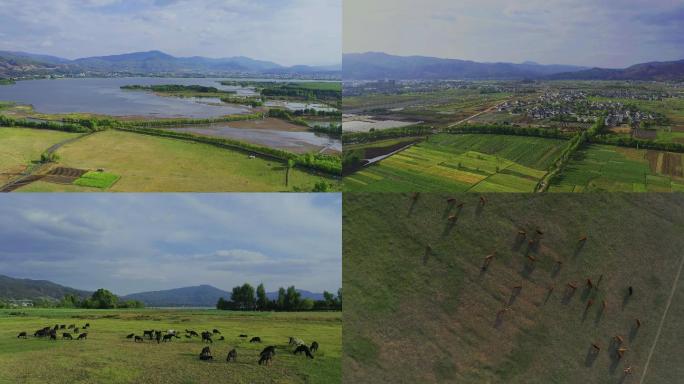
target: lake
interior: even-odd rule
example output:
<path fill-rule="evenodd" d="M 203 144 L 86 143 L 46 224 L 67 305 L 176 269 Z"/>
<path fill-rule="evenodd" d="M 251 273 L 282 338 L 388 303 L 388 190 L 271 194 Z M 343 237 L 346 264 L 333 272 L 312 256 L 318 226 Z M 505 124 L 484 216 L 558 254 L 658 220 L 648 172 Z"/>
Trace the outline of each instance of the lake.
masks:
<path fill-rule="evenodd" d="M 290 131 L 260 128 L 256 129 L 233 127 L 231 123 L 214 123 L 216 124 L 183 126 L 168 128 L 164 128 L 172 131 L 192 133 L 216 137 L 224 137 L 233 139 L 285 150 L 296 153 L 317 152 L 323 150 L 327 153 L 342 151 L 342 144 L 340 139 L 333 138 L 325 134 L 308 131 Z"/>
<path fill-rule="evenodd" d="M 124 85 L 150 85 L 171 84 L 212 86 L 219 89 L 235 91 L 239 94 L 250 94 L 250 89 L 234 86 L 222 86 L 219 81 L 228 79 L 204 78 L 181 78 L 123 77 L 121 78 L 82 78 L 48 79 L 17 81 L 16 84 L 0 86 L 0 100 L 32 105 L 36 112 L 50 114 L 73 113 L 89 113 L 116 116 L 139 116 L 149 118 L 171 118 L 175 117 L 196 118 L 211 118 L 231 114 L 249 113 L 252 108 L 236 105 L 216 105 L 205 100 L 190 98 L 160 97 L 150 92 L 123 90 L 119 88 Z"/>

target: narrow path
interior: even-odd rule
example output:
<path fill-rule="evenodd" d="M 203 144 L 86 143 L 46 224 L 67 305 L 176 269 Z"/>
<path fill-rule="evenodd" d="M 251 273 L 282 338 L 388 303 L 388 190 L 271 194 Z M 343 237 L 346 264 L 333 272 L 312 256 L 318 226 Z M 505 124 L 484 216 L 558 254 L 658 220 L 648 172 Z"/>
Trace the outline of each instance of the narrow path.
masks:
<path fill-rule="evenodd" d="M 13 191 L 21 184 L 28 184 L 27 182 L 35 181 L 36 173 L 44 169 L 49 164 L 43 163 L 34 166 L 30 166 L 16 179 L 12 180 L 4 185 L 0 185 L 0 193 Z M 85 134 L 59 142 L 51 146 L 47 149 L 45 151 L 49 156 L 66 144 L 68 144 L 81 139 L 96 132 L 90 132 Z"/>
<path fill-rule="evenodd" d="M 475 114 L 471 116 L 454 123 L 448 125 L 448 128 L 450 128 L 458 125 L 468 121 L 476 117 L 492 110 L 507 102 L 510 100 L 505 100 L 501 102 L 482 111 Z"/>
<path fill-rule="evenodd" d="M 649 352 L 639 383 L 643 384 L 651 359 L 660 336 L 667 315 L 679 282 L 682 271 L 684 268 L 684 255 L 683 255 L 669 297 L 657 331 L 656 336 Z"/>

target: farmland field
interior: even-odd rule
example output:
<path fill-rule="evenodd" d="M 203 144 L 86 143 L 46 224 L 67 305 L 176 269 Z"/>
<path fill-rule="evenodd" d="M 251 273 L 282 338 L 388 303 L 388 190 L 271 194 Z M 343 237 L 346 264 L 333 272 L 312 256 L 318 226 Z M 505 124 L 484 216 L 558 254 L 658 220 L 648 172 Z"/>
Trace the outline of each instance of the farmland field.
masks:
<path fill-rule="evenodd" d="M 198 192 L 227 191 L 290 191 L 294 190 L 311 191 L 315 183 L 322 180 L 334 184 L 333 180 L 295 169 L 290 172 L 289 186 L 285 187 L 285 168 L 282 163 L 258 158 L 251 159 L 244 153 L 215 147 L 211 145 L 112 130 L 99 132 L 64 146 L 56 152 L 59 158 L 55 166 L 92 170 L 100 169 L 121 177 L 114 185 L 105 191 L 138 192 L 161 191 L 194 191 Z M 43 181 L 37 181 L 16 190 L 32 192 L 85 191 L 100 191 L 103 189 L 77 186 L 72 184 L 56 184 Z"/>
<path fill-rule="evenodd" d="M 298 313 L 244 313 L 210 310 L 109 310 L 22 309 L 18 310 L 0 310 L 0 383 L 52 383 L 193 383 L 340 383 L 341 335 L 341 314 L 332 312 Z M 221 331 L 226 341 L 215 340 L 210 346 L 215 360 L 209 362 L 199 361 L 198 355 L 204 345 L 198 337 L 177 339 L 161 344 L 146 339 L 142 344 L 126 338 L 129 333 L 141 334 L 145 329 L 176 330 L 194 329 L 198 332 L 215 328 Z M 30 336 L 36 329 L 55 324 L 74 324 L 80 326 L 90 323 L 87 340 L 63 340 L 51 341 Z M 292 347 L 287 345 L 289 336 L 298 337 L 308 343 L 316 340 L 321 346 L 313 360 L 292 353 Z M 267 345 L 274 345 L 278 348 L 272 366 L 261 366 L 257 364 L 259 353 Z M 264 343 L 253 344 L 239 337 L 240 333 L 260 337 Z M 226 363 L 227 352 L 234 347 L 238 352 L 237 363 Z M 27 340 L 15 338 L 20 331 L 29 332 Z"/>
<path fill-rule="evenodd" d="M 77 137 L 79 134 L 38 129 L 0 127 L 0 185 L 5 184 L 27 168 L 31 162 L 39 160 L 41 154 L 49 147 L 59 142 Z"/>
<path fill-rule="evenodd" d="M 376 383 L 416 382 L 425 383 L 621 383 L 666 384 L 678 382 L 684 374 L 681 363 L 684 313 L 683 237 L 684 223 L 684 197 L 680 194 L 488 194 L 485 206 L 481 206 L 477 195 L 420 194 L 415 200 L 408 194 L 345 194 L 343 205 L 343 282 L 346 296 L 343 368 L 345 383 L 369 382 Z M 495 254 L 486 268 L 485 256 Z M 623 358 L 618 357 L 618 348 L 625 348 Z M 453 224 L 447 218 L 450 214 L 458 217 Z M 450 206 L 447 197 L 457 198 Z M 591 343 L 602 348 L 597 353 Z M 623 372 L 630 366 L 632 374 Z"/>
<path fill-rule="evenodd" d="M 642 150 L 603 145 L 591 145 L 576 152 L 560 178 L 551 185 L 549 191 L 554 192 L 618 191 L 627 192 L 661 192 L 684 191 L 684 183 L 682 154 L 658 151 Z"/>
<path fill-rule="evenodd" d="M 558 155 L 564 144 L 563 140 L 532 137 L 469 134 L 463 135 L 439 134 L 430 137 L 428 141 L 424 141 L 345 178 L 345 191 L 442 191 L 501 192 L 531 192 L 550 164 Z"/>

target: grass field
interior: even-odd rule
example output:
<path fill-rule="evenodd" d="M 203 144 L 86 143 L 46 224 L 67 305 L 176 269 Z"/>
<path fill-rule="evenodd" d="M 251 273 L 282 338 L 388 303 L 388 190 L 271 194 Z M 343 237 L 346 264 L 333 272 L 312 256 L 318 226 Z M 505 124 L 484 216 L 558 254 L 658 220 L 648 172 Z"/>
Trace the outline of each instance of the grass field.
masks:
<path fill-rule="evenodd" d="M 79 186 L 89 187 L 102 188 L 110 188 L 119 178 L 119 176 L 114 174 L 104 172 L 100 172 L 88 171 L 79 178 L 72 183 Z"/>
<path fill-rule="evenodd" d="M 345 194 L 343 205 L 343 282 L 346 296 L 343 369 L 343 383 L 398 383 L 624 383 L 667 384 L 679 382 L 684 375 L 683 355 L 684 274 L 679 274 L 683 265 L 684 196 L 680 194 L 488 194 L 486 206 L 480 208 L 478 195 L 420 194 L 414 202 L 409 194 Z M 618 360 L 616 334 L 624 339 L 622 347 L 627 348 L 623 358 Z M 486 271 L 482 269 L 485 256 L 497 252 Z M 456 213 L 458 218 L 452 226 L 446 218 Z M 634 374 L 627 376 L 622 370 L 631 365 Z M 456 197 L 455 205 L 447 205 L 446 197 Z M 602 347 L 599 353 L 593 353 L 592 342 Z M 579 287 L 574 291 L 566 285 L 572 281 Z M 593 280 L 594 288 L 587 287 L 586 278 Z M 537 241 L 531 248 L 527 242 L 530 237 Z M 460 212 L 455 206 L 462 201 L 465 205 Z M 527 240 L 517 233 L 525 229 Z M 577 240 L 587 234 L 585 243 Z"/>
<path fill-rule="evenodd" d="M 210 310 L 100 310 L 22 309 L 16 310 L 0 310 L 0 383 L 135 383 L 331 383 L 340 382 L 342 322 L 340 313 L 241 313 Z M 215 340 L 210 346 L 215 360 L 210 362 L 199 361 L 198 355 L 204 345 L 199 338 L 188 339 L 182 336 L 169 343 L 158 344 L 145 339 L 145 343 L 137 343 L 125 337 L 129 333 L 141 334 L 144 329 L 175 330 L 193 329 L 199 332 L 216 328 L 221 331 L 226 341 Z M 30 336 L 27 340 L 15 338 L 20 331 L 27 331 L 31 336 L 36 329 L 57 324 L 75 324 L 82 327 L 87 321 L 91 325 L 87 340 L 63 340 L 51 341 Z M 318 341 L 320 348 L 313 360 L 291 354 L 292 348 L 287 345 L 289 336 L 298 337 L 308 343 Z M 272 366 L 261 366 L 257 364 L 259 353 L 267 345 L 276 345 L 277 351 Z M 238 352 L 237 363 L 225 363 L 227 352 L 234 347 Z M 241 334 L 261 337 L 263 344 L 252 344 L 237 336 Z M 19 317 L 10 314 L 17 311 L 25 313 Z"/>
<path fill-rule="evenodd" d="M 79 136 L 79 134 L 36 129 L 0 127 L 0 185 L 5 184 L 27 168 L 31 162 L 40 160 L 40 155 L 49 147 L 59 142 Z"/>
<path fill-rule="evenodd" d="M 227 191 L 291 191 L 297 189 L 310 192 L 316 182 L 324 179 L 323 177 L 300 171 L 295 168 L 290 174 L 290 187 L 285 187 L 285 169 L 282 163 L 259 158 L 249 159 L 247 154 L 203 144 L 118 131 L 109 130 L 99 132 L 64 146 L 56 152 L 59 157 L 58 166 L 92 170 L 102 168 L 108 173 L 119 175 L 120 179 L 108 191 L 137 192 L 164 191 L 183 191 L 204 192 Z M 49 192 L 66 191 L 98 191 L 102 189 L 50 183 L 39 181 L 21 188 L 17 191 Z M 325 180 L 334 183 L 331 179 Z"/>
<path fill-rule="evenodd" d="M 561 140 L 532 137 L 469 134 L 463 135 L 440 134 L 430 137 L 428 141 L 422 142 L 349 176 L 344 178 L 344 189 L 348 191 L 422 191 L 519 192 L 532 192 L 539 179 L 545 174 L 545 170 L 558 155 L 565 142 Z"/>
<path fill-rule="evenodd" d="M 576 152 L 560 178 L 552 183 L 548 191 L 553 192 L 588 192 L 592 191 L 631 192 L 661 192 L 684 191 L 683 163 L 682 154 L 657 151 L 642 150 L 604 145 L 591 145 Z"/>

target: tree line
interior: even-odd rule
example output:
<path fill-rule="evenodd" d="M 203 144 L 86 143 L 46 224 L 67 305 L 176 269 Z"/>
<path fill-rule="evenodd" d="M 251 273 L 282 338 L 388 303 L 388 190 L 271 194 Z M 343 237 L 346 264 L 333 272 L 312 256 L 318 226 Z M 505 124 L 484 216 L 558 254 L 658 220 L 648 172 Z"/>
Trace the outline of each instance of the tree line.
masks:
<path fill-rule="evenodd" d="M 230 300 L 220 297 L 215 307 L 220 310 L 263 311 L 301 311 L 342 310 L 342 288 L 338 289 L 337 296 L 325 290 L 323 294 L 323 300 L 313 300 L 309 298 L 302 298 L 301 293 L 297 291 L 295 287 L 291 286 L 286 289 L 282 287 L 279 288 L 277 299 L 271 300 L 268 298 L 263 284 L 259 284 L 256 289 L 247 282 L 241 286 L 237 286 L 232 289 Z"/>

